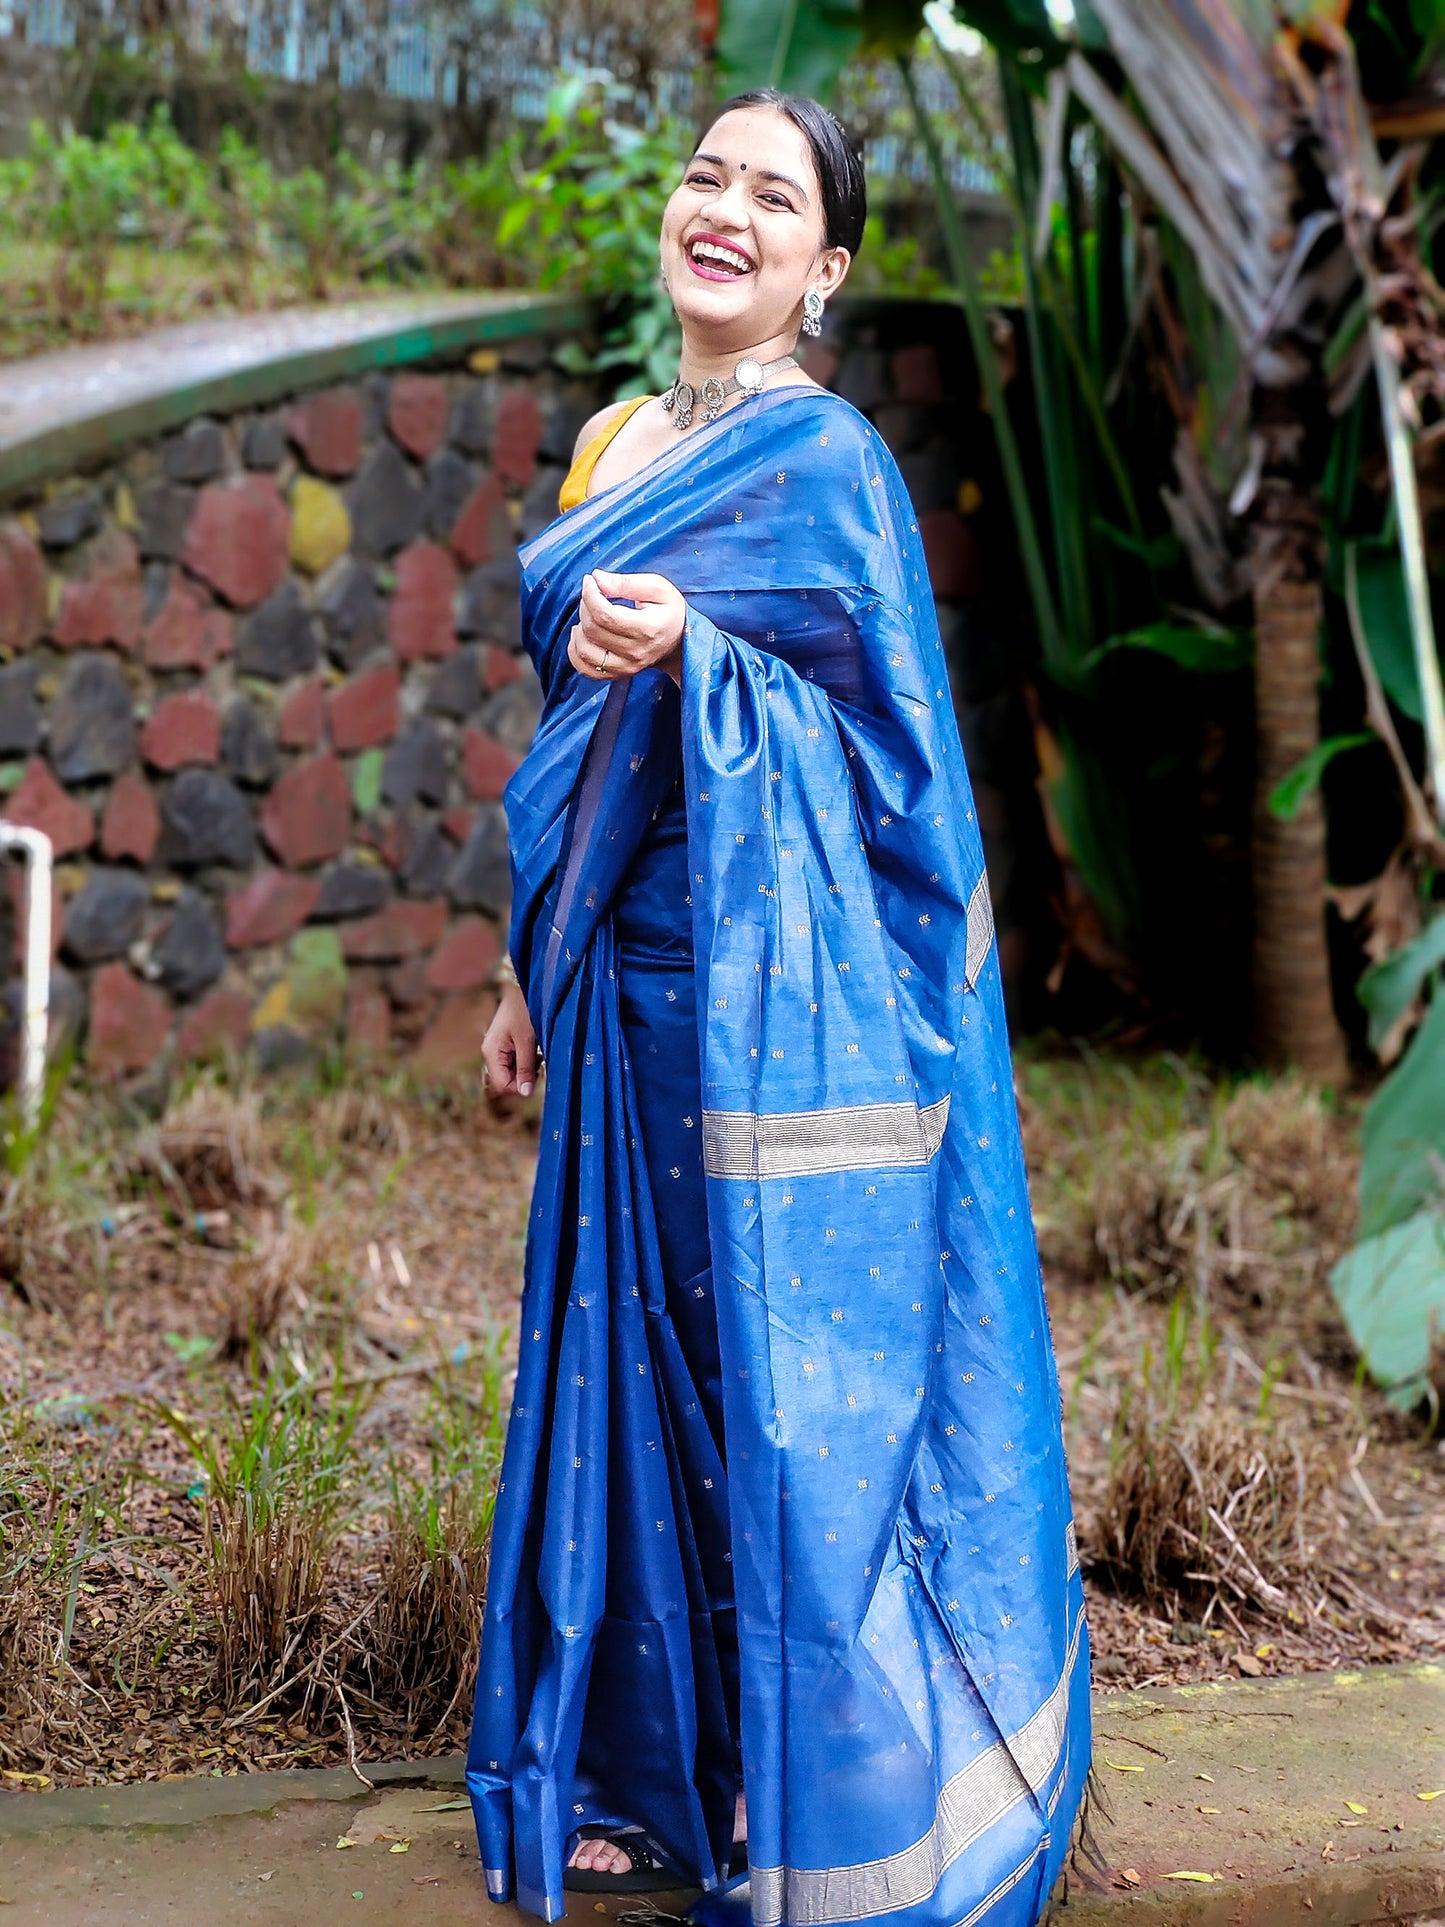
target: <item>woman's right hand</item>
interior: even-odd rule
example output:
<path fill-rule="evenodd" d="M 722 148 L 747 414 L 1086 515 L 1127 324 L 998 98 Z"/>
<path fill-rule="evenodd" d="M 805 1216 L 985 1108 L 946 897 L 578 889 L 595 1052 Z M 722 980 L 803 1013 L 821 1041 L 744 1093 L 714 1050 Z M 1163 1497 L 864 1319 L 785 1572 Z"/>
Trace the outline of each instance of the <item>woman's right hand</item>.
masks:
<path fill-rule="evenodd" d="M 497 1011 L 483 1039 L 482 1055 L 491 1091 L 497 1095 L 515 1094 L 529 1097 L 535 1086 L 538 1057 L 536 1036 L 520 985 L 509 983 L 503 987 Z"/>

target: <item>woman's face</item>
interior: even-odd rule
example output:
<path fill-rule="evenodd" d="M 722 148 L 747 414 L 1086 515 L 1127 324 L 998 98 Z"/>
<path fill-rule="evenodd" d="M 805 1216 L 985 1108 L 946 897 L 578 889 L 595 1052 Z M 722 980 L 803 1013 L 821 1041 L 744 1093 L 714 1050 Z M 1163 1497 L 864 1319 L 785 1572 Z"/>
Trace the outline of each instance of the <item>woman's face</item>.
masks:
<path fill-rule="evenodd" d="M 845 248 L 826 248 L 820 190 L 811 150 L 803 132 L 785 115 L 769 107 L 750 107 L 724 113 L 703 138 L 665 210 L 660 239 L 662 275 L 681 321 L 723 348 L 748 348 L 798 329 L 804 292 L 815 285 L 826 297 L 841 282 L 851 258 Z"/>

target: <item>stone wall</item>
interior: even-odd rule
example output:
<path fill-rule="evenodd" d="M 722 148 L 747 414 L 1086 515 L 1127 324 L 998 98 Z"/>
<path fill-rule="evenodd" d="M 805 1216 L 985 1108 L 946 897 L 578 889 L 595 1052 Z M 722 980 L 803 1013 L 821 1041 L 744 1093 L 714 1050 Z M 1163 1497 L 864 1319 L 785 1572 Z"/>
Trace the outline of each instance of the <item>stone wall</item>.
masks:
<path fill-rule="evenodd" d="M 552 369 L 548 345 L 535 337 L 447 366 L 375 374 L 232 418 L 195 417 L 177 434 L 137 447 L 99 473 L 63 479 L 0 515 L 0 813 L 51 836 L 57 856 L 53 1015 L 94 1075 L 146 1085 L 180 1061 L 249 1047 L 263 1068 L 297 1061 L 337 1041 L 358 1052 L 406 1051 L 431 1069 L 472 1062 L 491 1007 L 488 985 L 504 939 L 509 883 L 502 787 L 529 743 L 541 695 L 520 645 L 516 543 L 549 521 L 574 438 L 596 395 Z"/>
<path fill-rule="evenodd" d="M 549 522 L 578 428 L 600 396 L 554 368 L 545 334 L 302 392 L 250 412 L 193 418 L 91 474 L 65 476 L 0 510 L 0 815 L 46 830 L 58 852 L 54 1008 L 94 1075 L 146 1084 L 180 1060 L 246 1048 L 267 1068 L 331 1047 L 408 1054 L 432 1069 L 471 1064 L 492 1006 L 489 981 L 504 942 L 509 880 L 502 788 L 529 743 L 541 696 L 520 642 L 516 544 Z M 1047 898 L 1053 879 L 1019 674 L 1028 659 L 1025 604 L 1007 503 L 959 311 L 950 304 L 842 299 L 807 365 L 872 419 L 897 457 L 918 513 L 990 866 L 1002 962 L 1015 1006 L 1057 944 Z M 527 327 L 559 327 L 538 310 Z"/>

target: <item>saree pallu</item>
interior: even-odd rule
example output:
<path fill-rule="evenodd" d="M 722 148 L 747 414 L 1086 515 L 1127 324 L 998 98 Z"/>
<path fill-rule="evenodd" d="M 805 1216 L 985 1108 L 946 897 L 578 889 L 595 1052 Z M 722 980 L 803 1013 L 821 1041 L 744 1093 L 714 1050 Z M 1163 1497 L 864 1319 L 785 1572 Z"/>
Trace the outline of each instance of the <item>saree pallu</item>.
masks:
<path fill-rule="evenodd" d="M 869 423 L 835 395 L 795 388 L 754 398 L 554 524 L 523 551 L 525 630 L 547 697 L 533 748 L 506 792 L 514 866 L 513 953 L 549 1069 L 526 1263 L 517 1385 L 498 1503 L 468 1776 L 490 1893 L 556 1919 L 570 1834 L 641 1821 L 689 1881 L 711 1888 L 726 1866 L 740 1765 L 747 1796 L 751 1907 L 757 1927 L 866 1921 L 884 1927 L 1034 1927 L 1061 1864 L 1089 1765 L 1088 1656 L 1053 1359 L 1034 1243 L 981 848 L 915 519 L 896 466 Z M 681 691 L 656 670 L 605 685 L 575 675 L 565 655 L 586 571 L 660 572 L 688 601 Z"/>

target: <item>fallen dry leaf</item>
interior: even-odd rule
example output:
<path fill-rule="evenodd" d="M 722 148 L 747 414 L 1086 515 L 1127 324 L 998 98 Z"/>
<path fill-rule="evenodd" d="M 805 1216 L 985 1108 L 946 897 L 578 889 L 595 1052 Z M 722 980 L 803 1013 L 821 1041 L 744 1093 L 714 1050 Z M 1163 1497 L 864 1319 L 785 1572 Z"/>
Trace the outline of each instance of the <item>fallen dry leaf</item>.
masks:
<path fill-rule="evenodd" d="M 390 1854 L 402 1854 L 408 1852 L 411 1844 L 409 1840 L 402 1840 L 391 1843 L 388 1850 Z"/>
<path fill-rule="evenodd" d="M 412 1876 L 413 1884 L 422 1885 L 440 1885 L 440 1875 L 433 1873 Z"/>
<path fill-rule="evenodd" d="M 354 1847 L 357 1843 L 356 1840 L 346 1835 L 341 1835 L 336 1842 L 336 1849 L 340 1850 Z"/>
<path fill-rule="evenodd" d="M 1165 1874 L 1165 1879 L 1210 1884 L 1214 1883 L 1218 1877 L 1210 1873 L 1187 1870 L 1183 1870 Z"/>
<path fill-rule="evenodd" d="M 1263 1667 L 1260 1661 L 1252 1654 L 1241 1650 L 1234 1655 L 1234 1662 L 1241 1674 L 1253 1678 L 1261 1677 L 1263 1673 Z"/>
<path fill-rule="evenodd" d="M 1134 1868 L 1126 1868 L 1118 1875 L 1118 1883 L 1134 1886 L 1142 1885 L 1142 1879 L 1139 1873 Z"/>
<path fill-rule="evenodd" d="M 1205 1772 L 1200 1772 L 1195 1775 L 1198 1780 L 1212 1784 L 1214 1783 L 1213 1776 Z"/>
<path fill-rule="evenodd" d="M 1121 1763 L 1105 1758 L 1104 1764 L 1114 1770 L 1129 1773 L 1141 1773 L 1145 1771 L 1144 1766 L 1132 1763 Z"/>
<path fill-rule="evenodd" d="M 1213 1815 L 1220 1815 L 1222 1810 L 1211 1806 L 1199 1806 L 1197 1810 L 1202 1814 Z"/>
<path fill-rule="evenodd" d="M 1346 1799 L 1344 1803 L 1349 1811 L 1357 1815 L 1363 1815 L 1368 1812 L 1368 1808 L 1364 1805 L 1354 1801 Z"/>
<path fill-rule="evenodd" d="M 1445 1795 L 1445 1789 L 1438 1789 L 1431 1791 L 1417 1793 L 1417 1799 L 1421 1801 L 1429 1802 Z"/>

